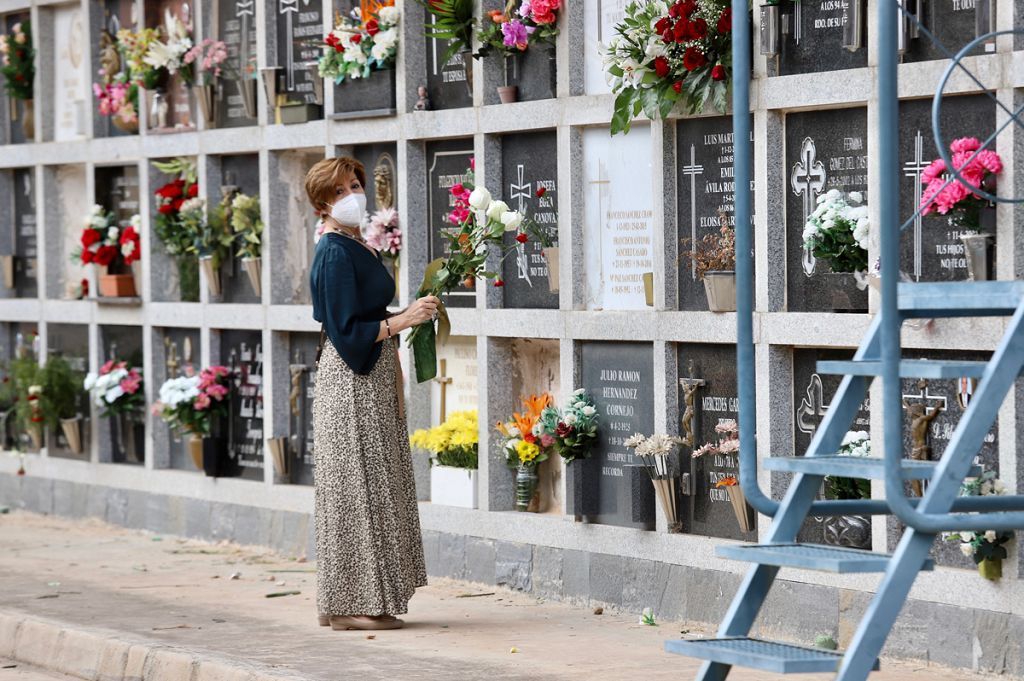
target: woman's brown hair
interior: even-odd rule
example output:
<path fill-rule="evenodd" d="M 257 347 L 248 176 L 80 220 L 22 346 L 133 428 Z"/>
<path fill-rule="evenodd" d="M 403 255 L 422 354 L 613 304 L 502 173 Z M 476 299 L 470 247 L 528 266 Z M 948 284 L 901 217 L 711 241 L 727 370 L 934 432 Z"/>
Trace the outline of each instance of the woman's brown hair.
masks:
<path fill-rule="evenodd" d="M 333 202 L 337 186 L 350 175 L 355 175 L 362 187 L 366 188 L 366 179 L 364 165 L 356 159 L 342 156 L 324 159 L 316 163 L 307 173 L 305 180 L 305 188 L 308 198 L 318 214 Z"/>

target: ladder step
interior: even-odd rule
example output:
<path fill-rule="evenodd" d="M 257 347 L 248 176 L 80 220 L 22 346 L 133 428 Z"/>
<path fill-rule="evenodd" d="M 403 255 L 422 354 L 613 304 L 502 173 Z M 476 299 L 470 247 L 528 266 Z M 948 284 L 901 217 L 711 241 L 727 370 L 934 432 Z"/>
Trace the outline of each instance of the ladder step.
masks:
<path fill-rule="evenodd" d="M 898 306 L 904 315 L 910 317 L 960 317 L 983 316 L 1007 316 L 1013 314 L 1024 298 L 1024 280 L 1007 281 L 898 283 Z"/>
<path fill-rule="evenodd" d="M 830 475 L 866 479 L 884 479 L 885 473 L 884 460 L 879 457 L 861 457 L 833 455 L 823 456 L 803 456 L 769 457 L 763 461 L 765 468 L 769 470 L 825 476 Z M 908 480 L 919 479 L 926 480 L 931 478 L 938 463 L 934 461 L 922 461 L 910 459 L 901 459 L 903 479 Z M 981 474 L 981 467 L 974 466 L 968 476 L 977 476 Z"/>
<path fill-rule="evenodd" d="M 905 378 L 946 379 L 973 378 L 981 378 L 988 363 L 984 361 L 942 360 L 902 360 L 899 364 L 899 376 Z M 851 360 L 849 361 L 821 361 L 817 363 L 817 371 L 821 374 L 838 375 L 879 376 L 882 372 L 882 360 Z"/>
<path fill-rule="evenodd" d="M 767 544 L 759 545 L 731 544 L 716 547 L 716 554 L 723 558 L 766 565 L 807 569 L 840 574 L 884 572 L 888 567 L 891 556 L 887 554 L 877 553 L 865 550 L 814 544 Z M 921 569 L 931 571 L 934 567 L 934 562 L 929 559 Z"/>
<path fill-rule="evenodd" d="M 758 669 L 779 674 L 833 672 L 837 670 L 842 658 L 842 653 L 815 648 L 811 648 L 783 643 L 742 637 L 729 638 L 670 640 L 665 642 L 664 648 L 668 652 L 729 665 Z M 875 670 L 879 666 L 876 659 Z"/>

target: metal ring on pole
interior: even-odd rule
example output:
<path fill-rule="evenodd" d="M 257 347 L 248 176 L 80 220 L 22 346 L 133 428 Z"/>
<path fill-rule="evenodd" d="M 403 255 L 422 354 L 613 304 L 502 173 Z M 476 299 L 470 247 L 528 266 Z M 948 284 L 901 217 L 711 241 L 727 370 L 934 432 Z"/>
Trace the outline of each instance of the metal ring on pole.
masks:
<path fill-rule="evenodd" d="M 944 72 L 933 99 L 932 112 L 932 121 L 933 135 L 939 155 L 946 165 L 947 169 L 955 178 L 976 195 L 993 202 L 1008 203 L 1012 204 L 1024 202 L 1024 197 L 1017 199 L 999 197 L 971 184 L 965 180 L 958 169 L 954 167 L 949 150 L 942 139 L 940 127 L 941 104 L 945 87 L 953 72 L 958 66 L 963 68 L 961 62 L 966 55 L 978 45 L 1000 35 L 1011 35 L 1024 34 L 1024 28 L 991 32 L 977 37 L 965 46 L 954 56 Z M 1019 108 L 1011 117 L 1024 129 L 1024 123 L 1017 117 L 1022 113 Z"/>

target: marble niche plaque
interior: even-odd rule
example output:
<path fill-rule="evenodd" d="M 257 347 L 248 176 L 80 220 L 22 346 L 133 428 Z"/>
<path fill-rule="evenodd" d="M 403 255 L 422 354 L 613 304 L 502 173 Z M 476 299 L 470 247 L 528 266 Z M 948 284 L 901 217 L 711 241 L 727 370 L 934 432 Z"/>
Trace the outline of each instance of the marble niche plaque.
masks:
<path fill-rule="evenodd" d="M 140 188 L 138 166 L 124 166 L 97 167 L 95 173 L 95 184 L 96 202 L 115 213 L 119 226 L 124 227 L 129 225 L 132 217 L 139 212 L 139 194 Z"/>
<path fill-rule="evenodd" d="M 502 198 L 512 209 L 525 213 L 541 227 L 551 230 L 557 243 L 558 220 L 557 209 L 557 173 L 556 134 L 554 130 L 534 133 L 522 133 L 507 135 L 502 138 Z M 504 260 L 502 275 L 504 282 L 504 306 L 508 308 L 535 308 L 558 309 L 559 292 L 550 290 L 548 265 L 540 243 L 532 239 L 525 244 L 516 244 L 513 233 L 505 233 L 505 247 L 516 246 L 515 253 Z M 543 187 L 546 193 L 541 197 L 537 197 L 537 190 Z"/>
<path fill-rule="evenodd" d="M 220 332 L 221 363 L 229 369 L 232 385 L 232 391 L 229 415 L 226 426 L 226 459 L 221 461 L 225 476 L 234 476 L 263 481 L 263 476 L 263 358 L 262 335 L 261 331 L 237 330 L 225 330 Z"/>
<path fill-rule="evenodd" d="M 228 52 L 228 59 L 223 70 L 232 75 L 218 80 L 217 89 L 217 127 L 236 127 L 256 125 L 257 79 L 257 36 L 255 0 L 217 0 L 217 30 L 219 39 L 225 42 Z M 248 98 L 250 107 L 245 106 Z"/>
<path fill-rule="evenodd" d="M 47 331 L 48 356 L 62 356 L 74 371 L 79 372 L 83 379 L 89 368 L 89 338 L 87 325 L 48 323 Z M 88 444 L 90 440 L 89 428 L 90 424 L 88 395 L 82 389 L 76 397 L 76 407 L 79 414 L 84 417 L 80 424 L 80 430 L 84 454 L 76 454 L 71 451 L 63 431 L 59 425 L 50 431 L 48 444 L 50 456 L 66 457 L 79 459 L 88 458 Z"/>
<path fill-rule="evenodd" d="M 175 74 L 156 87 L 153 91 L 145 92 L 144 104 L 147 108 L 149 129 L 153 132 L 165 132 L 175 130 L 195 128 L 195 114 L 190 88 L 179 74 Z M 187 0 L 160 0 L 154 3 L 146 3 L 146 25 L 150 27 L 166 26 L 170 17 L 178 18 L 184 25 L 194 27 L 194 13 L 195 3 Z"/>
<path fill-rule="evenodd" d="M 288 453 L 291 483 L 311 485 L 314 483 L 314 440 L 312 410 L 316 373 L 313 363 L 320 334 L 300 333 L 290 333 L 289 340 L 287 398 L 286 403 L 288 411 Z"/>
<path fill-rule="evenodd" d="M 100 419 L 100 461 L 144 465 L 145 429 L 144 421 L 145 415 L 140 413 L 140 420 L 123 424 L 121 420 L 115 417 Z M 113 325 L 100 325 L 99 330 L 100 354 L 99 360 L 101 364 L 110 359 L 125 361 L 129 367 L 143 369 L 143 347 L 142 328 L 135 326 Z M 121 434 L 122 425 L 127 425 L 131 431 L 130 440 Z"/>
<path fill-rule="evenodd" d="M 160 379 L 160 383 L 154 385 L 158 389 L 162 381 L 174 377 L 187 375 L 190 371 L 199 372 L 201 368 L 200 355 L 200 333 L 198 329 L 180 328 L 163 328 L 158 335 L 159 341 L 153 348 L 154 366 L 152 371 L 155 378 Z M 191 471 L 198 471 L 188 452 L 186 441 L 189 436 L 180 434 L 164 424 L 158 419 L 153 420 L 157 429 L 163 428 L 165 432 L 161 434 L 154 432 L 154 447 L 167 443 L 169 468 Z"/>
<path fill-rule="evenodd" d="M 936 461 L 941 458 L 977 387 L 977 381 L 969 378 L 951 380 L 932 380 L 922 383 L 917 379 L 902 379 L 904 457 L 914 458 L 914 431 L 916 426 L 924 429 L 927 434 L 926 445 L 929 449 L 929 460 Z M 982 446 L 973 459 L 984 470 L 1000 474 L 998 419 L 983 439 Z M 932 556 L 938 564 L 956 567 L 975 568 L 974 562 L 960 553 L 959 542 L 942 541 L 940 534 L 932 550 Z M 982 352 L 955 351 L 906 351 L 903 356 L 910 359 L 989 361 L 991 354 Z M 890 550 L 895 547 L 903 530 L 902 526 L 895 517 L 889 517 L 887 524 L 888 545 Z M 906 483 L 903 488 L 908 495 L 916 495 L 910 484 Z M 927 483 L 924 483 L 923 491 L 927 491 Z"/>
<path fill-rule="evenodd" d="M 310 168 L 324 157 L 322 148 L 289 150 L 269 154 L 271 200 L 269 205 L 270 223 L 276 227 L 265 233 L 265 240 L 269 238 L 269 248 L 273 248 L 275 266 L 271 271 L 271 297 L 273 304 L 310 304 L 309 269 L 313 259 L 315 246 L 313 240 L 318 221 L 303 186 L 303 179 Z"/>
<path fill-rule="evenodd" d="M 709 117 L 689 120 L 677 125 L 677 195 L 679 240 L 679 300 L 681 310 L 704 311 L 708 309 L 707 298 L 703 283 L 697 274 L 696 265 L 681 253 L 690 252 L 706 235 L 720 231 L 723 214 L 729 225 L 735 227 L 735 183 L 733 177 L 733 161 L 734 149 L 731 117 Z M 752 207 L 754 186 L 751 179 L 750 190 Z M 753 149 L 753 136 L 749 142 Z"/>
<path fill-rule="evenodd" d="M 681 470 L 691 472 L 692 496 L 680 496 L 680 519 L 686 532 L 733 539 L 756 540 L 756 531 L 745 533 L 741 531 L 727 489 L 715 487 L 717 482 L 728 477 L 739 477 L 739 454 L 709 454 L 693 459 L 689 454 L 709 442 L 717 442 L 721 438 L 714 430 L 721 422 L 738 419 L 738 400 L 736 376 L 736 348 L 731 345 L 685 344 L 678 346 L 680 424 L 680 435 L 685 438 L 692 432 L 694 445 L 682 447 L 684 464 Z"/>
<path fill-rule="evenodd" d="M 476 337 L 451 337 L 447 343 L 438 347 L 438 375 L 431 384 L 431 424 L 439 424 L 456 411 L 476 410 L 479 406 L 477 384 L 478 371 Z M 444 372 L 441 371 L 441 361 L 445 361 Z"/>
<path fill-rule="evenodd" d="M 459 108 L 472 106 L 472 92 L 466 77 L 466 68 L 473 69 L 472 58 L 468 52 L 457 52 L 445 63 L 444 56 L 448 49 L 448 41 L 430 38 L 424 40 L 427 77 L 426 85 L 430 101 L 430 109 L 437 110 Z M 431 18 L 424 9 L 424 27 L 429 26 Z M 420 84 L 410 84 L 410 88 L 414 90 Z"/>
<path fill-rule="evenodd" d="M 585 218 L 584 233 L 584 249 L 587 286 L 587 310 L 626 309 L 641 310 L 646 308 L 643 274 L 653 271 L 654 203 L 651 168 L 651 138 L 649 125 L 635 125 L 629 134 L 611 137 L 606 128 L 586 128 L 583 133 L 584 189 Z"/>
<path fill-rule="evenodd" d="M 80 139 L 86 133 L 86 113 L 91 95 L 86 67 L 86 59 L 88 48 L 87 20 L 79 5 L 57 6 L 54 10 L 54 24 L 56 57 L 54 67 L 54 113 L 54 140 L 58 142 Z"/>
<path fill-rule="evenodd" d="M 220 190 L 215 190 L 215 195 L 211 197 L 210 203 L 219 202 L 227 188 L 236 187 L 238 191 L 249 196 L 259 196 L 260 191 L 259 178 L 259 159 L 257 154 L 217 156 L 220 164 Z M 236 247 L 231 258 L 225 259 L 221 266 L 221 281 L 222 293 L 220 297 L 210 296 L 216 302 L 245 303 L 259 303 L 262 299 L 254 292 L 240 257 L 236 255 Z M 266 220 L 264 220 L 264 246 L 267 238 Z"/>
<path fill-rule="evenodd" d="M 867 31 L 862 29 L 865 44 L 853 51 L 843 48 L 843 38 L 846 25 L 852 21 L 860 21 L 863 28 L 866 15 L 866 4 L 857 0 L 819 0 L 815 2 L 788 2 L 790 14 L 788 19 L 790 31 L 782 36 L 778 61 L 779 75 L 819 72 L 863 67 L 867 65 Z M 859 6 L 860 16 L 855 15 Z"/>
<path fill-rule="evenodd" d="M 606 73 L 602 60 L 602 50 L 615 34 L 615 28 L 624 18 L 628 0 L 587 0 L 584 4 L 584 87 L 586 94 L 606 94 L 612 92 L 606 80 Z"/>
<path fill-rule="evenodd" d="M 794 382 L 793 421 L 793 454 L 799 456 L 805 455 L 813 437 L 827 412 L 841 381 L 841 376 L 818 374 L 817 361 L 839 361 L 852 359 L 854 352 L 850 350 L 807 348 L 793 349 L 793 378 Z M 825 543 L 826 524 L 831 520 L 821 517 L 809 517 L 800 532 L 799 541 Z M 870 410 L 869 399 L 864 400 L 850 430 L 861 431 L 870 431 Z M 789 480 L 789 475 L 772 473 L 773 497 L 784 493 Z M 824 498 L 823 490 L 819 497 Z"/>
<path fill-rule="evenodd" d="M 270 5 L 276 13 L 276 44 L 278 65 L 281 70 L 279 85 L 284 87 L 279 92 L 286 94 L 289 101 L 317 105 L 313 73 L 304 64 L 317 61 L 323 52 L 316 44 L 322 41 L 324 33 L 322 5 L 311 0 L 280 0 Z"/>
<path fill-rule="evenodd" d="M 854 275 L 850 273 L 832 273 L 826 262 L 820 262 L 804 247 L 802 234 L 807 217 L 817 207 L 817 197 L 832 189 L 863 192 L 865 201 L 871 200 L 867 193 L 867 115 L 864 107 L 788 114 L 785 122 L 787 307 L 791 311 L 867 311 L 867 291 L 858 287 Z"/>
<path fill-rule="evenodd" d="M 931 60 L 948 60 L 948 54 L 955 54 L 975 38 L 976 0 L 916 0 L 908 3 L 908 9 L 916 15 L 926 29 L 931 32 L 948 53 L 936 45 L 908 19 L 906 20 L 908 36 L 907 50 L 903 57 L 904 62 L 915 62 Z M 992 42 L 979 46 L 969 54 L 983 54 L 987 51 L 994 52 L 995 46 Z M 999 2 L 992 2 L 992 12 L 998 6 Z"/>
<path fill-rule="evenodd" d="M 20 168 L 13 171 L 14 194 L 15 254 L 15 288 L 18 297 L 35 297 L 38 292 L 38 273 L 37 269 L 38 255 L 37 223 L 35 181 L 35 172 L 33 168 Z"/>
<path fill-rule="evenodd" d="M 970 231 L 954 226 L 949 215 L 941 215 L 936 211 L 926 216 L 918 216 L 901 234 L 901 270 L 915 281 L 935 281 L 966 280 L 968 275 L 963 243 L 959 236 Z M 900 128 L 899 153 L 901 168 L 900 191 L 900 209 L 901 223 L 915 213 L 919 205 L 924 186 L 921 181 L 921 173 L 934 159 L 939 158 L 932 132 L 931 99 L 900 101 Z M 996 128 L 996 103 L 985 95 L 945 97 L 942 103 L 941 132 L 946 150 L 954 139 L 969 136 L 984 141 Z M 996 245 L 995 210 L 984 210 L 980 232 L 991 234 L 990 244 Z"/>
<path fill-rule="evenodd" d="M 551 339 L 533 339 L 521 338 L 511 340 L 512 359 L 510 395 L 519 396 L 539 395 L 546 392 L 552 396 L 554 406 L 561 407 L 566 401 L 561 390 L 560 371 L 559 341 Z M 558 455 L 553 454 L 538 466 L 540 496 L 537 510 L 541 513 L 563 514 L 563 486 L 560 481 L 567 468 Z"/>
<path fill-rule="evenodd" d="M 472 139 L 458 139 L 428 142 L 426 147 L 428 219 L 430 234 L 428 261 L 448 256 L 448 242 L 442 231 L 452 227 L 445 219 L 446 214 L 450 212 L 454 203 L 451 188 L 467 179 L 466 172 L 474 155 Z M 445 304 L 451 307 L 475 307 L 475 289 L 468 289 L 460 286 L 447 296 Z M 411 285 L 418 288 L 422 274 L 414 273 Z"/>
<path fill-rule="evenodd" d="M 648 474 L 624 443 L 633 433 L 652 434 L 654 426 L 653 361 L 652 347 L 647 344 L 624 342 L 589 342 L 582 345 L 582 385 L 594 398 L 599 414 L 598 442 L 589 458 L 572 464 L 582 468 L 582 506 L 594 522 L 650 530 L 655 527 L 654 490 Z"/>

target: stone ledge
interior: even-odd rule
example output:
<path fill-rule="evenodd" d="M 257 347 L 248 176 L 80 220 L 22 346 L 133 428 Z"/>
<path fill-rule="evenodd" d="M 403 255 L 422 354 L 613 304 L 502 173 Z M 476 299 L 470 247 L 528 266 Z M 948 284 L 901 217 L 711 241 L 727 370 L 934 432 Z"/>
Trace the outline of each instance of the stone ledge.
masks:
<path fill-rule="evenodd" d="M 203 655 L 187 649 L 129 639 L 121 632 L 67 628 L 58 621 L 29 616 L 16 611 L 0 610 L 0 651 L 4 656 L 52 672 L 83 679 L 107 681 L 136 681 L 142 678 L 153 681 L 298 681 L 297 677 L 281 675 L 244 661 Z"/>

